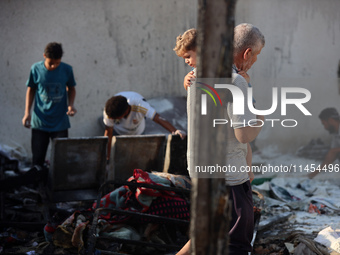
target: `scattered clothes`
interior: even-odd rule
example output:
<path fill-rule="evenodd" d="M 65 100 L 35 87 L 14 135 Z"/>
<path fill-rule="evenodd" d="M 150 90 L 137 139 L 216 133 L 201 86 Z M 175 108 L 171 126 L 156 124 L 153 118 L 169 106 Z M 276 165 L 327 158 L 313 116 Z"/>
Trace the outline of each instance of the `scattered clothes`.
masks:
<path fill-rule="evenodd" d="M 289 177 L 285 174 L 282 179 L 276 176 L 256 178 L 253 183 L 253 189 L 258 189 L 264 196 L 264 205 L 261 209 L 261 217 L 256 240 L 254 244 L 254 254 L 288 254 L 288 247 L 291 254 L 330 254 L 331 247 L 325 244 L 329 250 L 316 239 L 317 234 L 329 227 L 339 235 L 336 230 L 340 228 L 339 218 L 340 214 L 340 190 L 335 178 L 332 182 L 326 180 Z M 3 229 L 0 235 L 0 254 L 15 254 L 77 254 L 80 248 L 86 246 L 87 231 L 92 221 L 94 208 L 88 204 L 85 210 L 72 209 L 64 216 L 53 222 L 47 223 L 44 232 L 50 241 L 60 242 L 58 247 L 49 242 L 45 242 L 45 238 L 42 232 L 38 235 L 30 231 L 27 238 L 23 238 L 17 231 L 11 228 Z M 108 208 L 122 208 L 127 211 L 131 207 L 136 211 L 162 213 L 159 206 L 172 203 L 171 207 L 177 203 L 177 210 L 171 217 L 188 217 L 189 205 L 169 193 L 165 192 L 158 196 L 156 191 L 131 189 L 122 186 L 102 197 L 101 205 Z M 98 236 L 105 236 L 147 241 L 161 244 L 167 241 L 164 237 L 163 229 L 145 219 L 135 224 L 126 224 L 131 221 L 129 217 L 104 214 L 99 220 L 96 230 Z M 33 210 L 38 211 L 40 195 L 31 187 L 22 187 L 6 194 L 6 204 L 9 218 L 24 221 L 34 220 L 41 221 L 41 212 L 33 212 Z M 141 172 L 137 179 L 141 182 L 156 182 L 163 186 L 190 188 L 190 180 L 177 176 L 157 172 L 150 174 Z M 140 251 L 135 247 L 110 242 L 104 242 L 100 240 L 97 244 L 105 250 L 113 252 L 128 251 L 129 254 L 136 254 Z M 144 254 L 175 254 L 167 252 L 158 252 L 154 250 L 146 250 Z M 295 165 L 297 160 L 291 156 L 285 156 L 285 163 L 293 159 Z M 277 160 L 281 156 L 276 155 L 272 159 L 268 158 L 266 160 Z M 97 248 L 95 254 L 104 253 Z M 274 197 L 273 186 L 278 196 Z M 333 250 L 331 254 L 338 254 Z M 281 195 L 285 200 L 279 199 Z M 134 177 L 132 182 L 137 182 Z M 168 212 L 163 210 L 163 214 Z M 294 234 L 294 238 L 289 237 Z M 7 200 L 11 201 L 10 205 Z M 184 234 L 184 238 L 188 237 Z"/>
<path fill-rule="evenodd" d="M 287 249 L 290 254 L 293 253 L 294 249 L 294 244 L 290 243 L 284 243 Z"/>
<path fill-rule="evenodd" d="M 324 245 L 332 250 L 333 250 L 340 253 L 340 230 L 336 231 L 330 227 L 327 227 L 318 233 L 317 237 L 314 240 Z"/>
<path fill-rule="evenodd" d="M 312 243 L 310 246 L 309 246 L 302 242 L 297 245 L 292 252 L 292 254 L 297 255 L 328 255 L 328 254 L 321 252 L 315 247 L 314 248 Z"/>
<path fill-rule="evenodd" d="M 153 175 L 155 175 L 168 179 L 174 187 L 186 189 L 190 189 L 191 187 L 191 181 L 188 177 L 183 175 L 179 175 L 171 174 L 163 172 L 152 172 Z"/>
<path fill-rule="evenodd" d="M 117 189 L 107 194 L 102 198 L 100 203 L 100 207 L 111 208 L 117 208 L 125 210 L 135 211 L 142 212 L 146 212 L 149 208 L 152 202 L 158 197 L 176 199 L 180 199 L 174 192 L 170 191 L 163 191 L 142 187 L 135 188 L 135 190 L 127 186 L 122 186 Z M 134 171 L 134 175 L 128 179 L 128 182 L 144 183 L 149 184 L 157 185 L 166 187 L 170 187 L 177 182 L 173 183 L 168 179 L 153 173 L 149 173 L 142 171 L 144 170 L 136 169 Z M 96 203 L 94 203 L 92 209 L 96 209 Z M 181 187 L 182 185 L 178 186 Z"/>
<path fill-rule="evenodd" d="M 162 216 L 187 220 L 190 220 L 190 214 L 187 202 L 184 199 L 176 197 L 170 198 L 164 197 L 160 197 L 156 199 L 155 199 L 149 208 L 147 212 L 149 214 Z"/>
<path fill-rule="evenodd" d="M 339 211 L 340 213 L 340 207 L 334 204 L 334 202 L 330 199 L 323 197 L 313 197 L 311 201 L 311 202 L 316 204 L 316 203 L 320 205 L 320 207 L 325 208 L 325 207 L 329 208 L 334 211 Z"/>
<path fill-rule="evenodd" d="M 34 166 L 30 168 L 29 169 L 29 170 L 25 172 L 24 173 L 20 172 L 14 176 L 13 176 L 3 179 L 0 180 L 0 191 L 7 191 L 19 188 L 24 185 L 29 186 L 37 186 L 41 183 L 46 183 L 48 174 L 48 170 L 46 167 Z"/>
<path fill-rule="evenodd" d="M 41 182 L 34 174 L 42 171 L 33 167 L 28 171 L 15 173 L 12 177 L 7 177 L 0 189 L 6 190 L 5 196 L 5 220 L 19 222 L 37 223 L 37 227 L 41 230 L 39 241 L 31 242 L 34 238 L 23 239 L 17 232 L 9 232 L 4 229 L 0 230 L 0 248 L 1 254 L 27 254 L 65 254 L 76 253 L 85 248 L 92 221 L 96 203 L 84 207 L 79 203 L 73 205 L 72 203 L 56 204 L 56 211 L 51 220 L 43 228 L 41 224 L 44 220 L 44 209 L 41 203 L 42 199 L 38 186 L 32 185 L 33 181 Z M 103 196 L 100 203 L 102 207 L 112 208 L 184 220 L 189 220 L 190 216 L 189 196 L 179 196 L 173 191 L 163 191 L 147 188 L 128 187 L 124 185 Z M 96 234 L 102 236 L 108 236 L 121 238 L 125 237 L 131 240 L 140 240 L 155 243 L 173 243 L 179 245 L 185 244 L 188 239 L 188 226 L 177 227 L 173 224 L 165 229 L 145 218 L 136 223 L 130 224 L 130 216 L 106 214 L 101 214 L 99 219 Z M 191 183 L 188 177 L 163 173 L 148 173 L 137 169 L 128 181 L 132 183 L 144 183 L 167 187 L 191 189 Z M 138 246 L 130 246 L 100 241 L 100 247 L 106 247 L 113 252 L 129 250 L 131 254 L 139 254 Z M 165 254 L 160 249 L 148 247 L 143 254 Z M 31 174 L 33 179 L 29 181 L 31 185 L 25 185 L 29 178 L 25 178 Z M 12 179 L 17 185 L 12 186 Z M 4 165 L 0 165 L 7 168 L 10 164 Z M 77 210 L 75 208 L 88 208 Z"/>
<path fill-rule="evenodd" d="M 312 204 L 312 202 L 309 207 L 309 208 L 308 212 L 311 213 L 316 213 L 321 214 L 321 213 L 317 206 Z"/>
<path fill-rule="evenodd" d="M 296 155 L 302 157 L 322 160 L 325 156 L 330 148 L 330 146 L 329 145 L 325 145 L 323 141 L 322 140 L 318 138 L 319 139 L 313 139 L 306 145 L 301 147 L 297 150 Z"/>
<path fill-rule="evenodd" d="M 12 145 L 0 144 L 0 158 L 6 162 L 16 162 L 15 166 L 17 167 L 20 165 L 24 164 L 27 158 L 27 154 L 26 150 L 22 146 L 17 143 L 13 142 L 13 144 Z M 9 169 L 10 169 L 10 167 L 6 168 Z"/>
<path fill-rule="evenodd" d="M 0 235 L 0 254 L 25 254 L 30 251 L 31 253 L 39 250 L 39 243 L 42 243 L 44 241 L 41 233 L 37 232 L 28 231 L 22 230 L 15 228 L 9 227 L 3 231 Z"/>
<path fill-rule="evenodd" d="M 339 186 L 330 183 L 326 180 L 311 180 L 307 178 L 294 178 L 289 177 L 285 178 L 274 178 L 269 182 L 258 185 L 253 185 L 254 189 L 260 190 L 265 197 L 265 205 L 272 207 L 279 207 L 283 208 L 288 207 L 293 210 L 298 210 L 309 211 L 313 209 L 317 210 L 321 213 L 333 214 L 340 213 L 340 190 Z"/>
<path fill-rule="evenodd" d="M 278 186 L 273 183 L 270 183 L 270 188 L 275 198 L 276 198 L 285 202 L 296 201 L 301 200 L 301 199 L 289 193 L 285 188 Z"/>
<path fill-rule="evenodd" d="M 258 185 L 252 185 L 254 190 L 259 190 L 264 196 L 264 207 L 261 212 L 261 219 L 259 229 L 258 237 L 255 242 L 254 247 L 254 255 L 265 254 L 293 254 L 300 255 L 307 254 L 312 255 L 317 254 L 326 255 L 330 254 L 325 247 L 314 240 L 317 232 L 328 227 L 333 227 L 333 229 L 340 229 L 339 217 L 340 215 L 340 189 L 338 184 L 325 180 L 309 179 L 305 177 L 301 177 L 297 178 L 291 177 L 280 178 L 276 177 Z M 289 235 L 295 235 L 292 241 Z M 278 245 L 278 239 L 283 241 Z M 288 246 L 283 243 L 289 243 Z"/>
<path fill-rule="evenodd" d="M 289 217 L 291 217 L 293 214 L 290 212 L 285 212 L 278 215 L 273 215 L 269 217 L 263 216 L 260 222 L 259 226 L 259 230 L 262 230 L 267 229 L 276 224 L 282 222 L 287 221 Z"/>
<path fill-rule="evenodd" d="M 100 207 L 105 208 L 111 208 L 134 212 L 149 214 L 185 220 L 190 219 L 188 202 L 173 191 L 166 191 L 143 187 L 131 187 L 127 185 L 123 185 L 103 196 L 100 201 Z M 159 231 L 158 225 L 150 225 L 150 221 L 146 219 L 141 215 L 136 225 L 131 219 L 132 215 L 124 214 L 112 214 L 110 211 L 99 215 L 96 232 L 97 236 L 109 237 L 114 237 L 138 241 L 142 239 L 155 242 L 165 243 L 159 236 L 154 236 L 155 231 Z M 80 211 L 76 211 L 61 224 L 57 228 L 53 234 L 53 244 L 67 249 L 76 247 L 79 252 L 83 249 L 86 238 L 84 234 L 92 223 L 93 217 L 97 204 L 95 202 L 92 207 L 87 210 Z M 135 169 L 133 176 L 128 179 L 128 182 L 135 183 L 139 183 L 152 184 L 157 186 L 172 187 L 175 185 L 182 187 L 185 183 L 178 181 L 180 177 L 172 178 L 166 178 L 160 175 L 145 172 L 139 169 Z M 121 247 L 116 245 L 112 251 L 118 252 Z M 137 250 L 134 254 L 139 254 Z M 172 183 L 171 180 L 177 180 Z"/>

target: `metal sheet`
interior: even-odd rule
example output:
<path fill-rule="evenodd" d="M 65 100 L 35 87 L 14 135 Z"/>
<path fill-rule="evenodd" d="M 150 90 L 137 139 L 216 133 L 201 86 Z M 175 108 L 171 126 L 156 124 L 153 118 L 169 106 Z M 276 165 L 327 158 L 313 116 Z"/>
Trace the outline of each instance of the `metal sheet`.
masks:
<path fill-rule="evenodd" d="M 110 163 L 108 171 L 108 180 L 112 180 L 116 179 L 125 180 L 131 176 L 132 176 L 134 169 L 141 169 L 145 171 L 162 171 L 163 169 L 166 141 L 165 135 L 131 135 L 129 136 L 117 136 L 112 139 L 112 143 Z"/>
<path fill-rule="evenodd" d="M 90 137 L 88 138 L 60 138 L 54 139 L 52 146 L 51 160 L 51 164 L 49 172 L 49 188 L 53 191 L 78 190 L 83 189 L 98 189 L 105 180 L 106 159 L 107 137 Z"/>

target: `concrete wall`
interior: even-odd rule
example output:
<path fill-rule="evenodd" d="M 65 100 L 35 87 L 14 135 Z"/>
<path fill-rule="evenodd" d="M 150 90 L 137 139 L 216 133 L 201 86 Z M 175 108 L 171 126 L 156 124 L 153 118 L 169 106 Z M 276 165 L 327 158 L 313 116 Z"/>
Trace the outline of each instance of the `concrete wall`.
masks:
<path fill-rule="evenodd" d="M 62 61 L 73 65 L 77 84 L 76 106 L 78 113 L 71 121 L 70 136 L 91 136 L 103 134 L 98 124 L 98 118 L 108 97 L 121 90 L 133 90 L 141 93 L 147 98 L 162 96 L 184 96 L 185 92 L 182 87 L 183 76 L 190 70 L 174 53 L 172 49 L 177 35 L 189 28 L 196 26 L 196 13 L 197 3 L 193 0 L 178 1 L 172 0 L 122 0 L 118 1 L 100 0 L 96 1 L 84 0 L 34 0 L 30 1 L 4 0 L 0 2 L 0 62 L 0 143 L 9 144 L 14 141 L 20 144 L 30 153 L 30 131 L 21 125 L 24 109 L 26 82 L 32 64 L 43 59 L 43 49 L 48 42 L 57 41 L 63 44 L 65 54 Z M 260 1 L 241 0 L 237 2 L 236 23 L 249 22 L 259 27 L 266 36 L 266 45 L 250 73 L 258 108 L 265 109 L 270 107 L 271 99 L 271 87 L 304 87 L 311 91 L 312 99 L 306 106 L 313 116 L 307 118 L 295 107 L 288 108 L 287 116 L 280 116 L 280 109 L 268 118 L 286 119 L 293 118 L 300 122 L 296 128 L 283 128 L 278 125 L 273 128 L 265 126 L 258 139 L 258 145 L 263 146 L 268 145 L 279 146 L 280 150 L 295 148 L 307 142 L 314 136 L 327 137 L 327 133 L 323 129 L 317 118 L 318 113 L 325 107 L 334 106 L 339 109 L 339 84 L 337 74 L 340 55 L 340 0 L 285 0 L 264 0 Z"/>
<path fill-rule="evenodd" d="M 98 119 L 108 98 L 118 92 L 128 90 L 133 90 L 142 94 L 147 98 L 159 96 L 186 96 L 182 85 L 183 77 L 190 69 L 176 55 L 173 50 L 177 36 L 187 29 L 196 26 L 196 2 L 192 0 L 181 1 L 167 0 L 156 1 L 152 0 L 122 0 L 118 1 L 104 0 L 93 1 L 89 0 L 34 0 L 30 1 L 12 0 L 0 1 L 0 116 L 0 143 L 11 144 L 13 141 L 23 145 L 30 154 L 30 141 L 31 131 L 21 125 L 24 109 L 26 88 L 25 84 L 32 64 L 43 59 L 43 51 L 47 43 L 53 41 L 62 42 L 64 50 L 63 61 L 73 66 L 77 87 L 77 93 L 75 105 L 78 111 L 77 115 L 71 119 L 71 127 L 69 135 L 74 137 L 85 136 L 103 135 L 103 131 L 99 128 Z"/>
<path fill-rule="evenodd" d="M 311 93 L 311 100 L 304 106 L 312 113 L 312 117 L 306 117 L 296 106 L 287 106 L 287 116 L 281 116 L 280 105 L 275 113 L 267 117 L 273 119 L 295 119 L 299 124 L 293 128 L 283 128 L 280 123 L 273 128 L 266 124 L 257 139 L 259 146 L 277 146 L 279 150 L 288 151 L 294 151 L 300 146 L 309 142 L 312 138 L 317 137 L 327 140 L 329 136 L 319 121 L 318 116 L 322 109 L 329 107 L 336 107 L 340 112 L 340 95 L 338 71 L 340 60 L 340 1 L 334 0 L 319 1 L 315 0 L 292 0 L 280 1 L 264 0 L 260 1 L 240 0 L 237 5 L 236 24 L 244 22 L 252 23 L 260 28 L 266 38 L 266 44 L 261 53 L 258 60 L 249 73 L 251 78 L 256 100 L 256 107 L 260 109 L 268 109 L 271 105 L 271 87 L 299 87 L 308 89 Z"/>

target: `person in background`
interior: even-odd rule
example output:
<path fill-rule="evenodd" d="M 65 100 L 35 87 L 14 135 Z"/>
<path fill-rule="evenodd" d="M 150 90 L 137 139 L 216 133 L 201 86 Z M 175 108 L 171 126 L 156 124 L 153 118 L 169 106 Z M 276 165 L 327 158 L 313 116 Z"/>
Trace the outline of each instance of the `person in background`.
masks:
<path fill-rule="evenodd" d="M 340 158 L 340 136 L 339 131 L 340 121 L 340 117 L 338 111 L 334 108 L 327 108 L 323 110 L 322 110 L 320 114 L 319 113 L 319 118 L 321 122 L 324 127 L 332 136 L 331 147 L 327 153 L 320 167 L 318 167 L 316 171 L 309 174 L 308 177 L 310 178 L 314 178 L 320 171 L 324 171 L 326 172 L 328 168 L 328 165 L 333 163 L 335 160 Z"/>

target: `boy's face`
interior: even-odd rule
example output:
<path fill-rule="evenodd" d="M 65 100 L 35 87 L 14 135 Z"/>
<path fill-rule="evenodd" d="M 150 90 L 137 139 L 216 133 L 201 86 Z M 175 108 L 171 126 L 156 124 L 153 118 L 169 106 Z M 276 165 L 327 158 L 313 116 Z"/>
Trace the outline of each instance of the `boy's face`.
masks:
<path fill-rule="evenodd" d="M 55 59 L 47 58 L 44 53 L 44 56 L 45 60 L 44 64 L 47 69 L 47 70 L 52 71 L 56 69 L 60 64 L 61 63 L 61 59 Z"/>
<path fill-rule="evenodd" d="M 190 50 L 186 52 L 182 56 L 185 61 L 185 63 L 194 68 L 196 68 L 196 51 Z"/>
<path fill-rule="evenodd" d="M 130 105 L 125 112 L 124 113 L 124 114 L 118 117 L 114 118 L 114 119 L 119 120 L 123 118 L 127 118 L 131 110 L 131 109 Z M 113 119 L 113 118 L 108 117 L 110 118 L 108 119 Z"/>
<path fill-rule="evenodd" d="M 327 119 L 329 120 L 321 120 L 322 124 L 327 131 L 331 134 L 336 134 L 338 131 L 338 122 L 335 120 L 331 118 Z"/>

